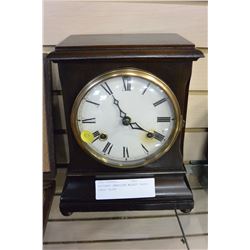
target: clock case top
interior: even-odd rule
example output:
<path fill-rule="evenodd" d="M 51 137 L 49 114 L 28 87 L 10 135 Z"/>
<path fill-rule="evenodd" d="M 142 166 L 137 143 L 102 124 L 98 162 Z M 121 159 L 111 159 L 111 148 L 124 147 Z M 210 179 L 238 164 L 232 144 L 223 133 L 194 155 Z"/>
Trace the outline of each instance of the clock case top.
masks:
<path fill-rule="evenodd" d="M 94 78 L 99 75 L 112 70 L 124 68 L 135 68 L 150 72 L 166 82 L 174 93 L 180 105 L 181 112 L 184 120 L 186 119 L 188 92 L 192 68 L 192 62 L 204 56 L 193 44 L 177 34 L 118 34 L 116 35 L 74 35 L 70 36 L 56 46 L 55 51 L 48 55 L 48 59 L 58 64 L 64 102 L 65 114 L 69 145 L 70 160 L 68 172 L 68 175 L 104 175 L 120 173 L 124 176 L 124 172 L 129 175 L 130 171 L 134 177 L 136 173 L 140 174 L 163 173 L 185 173 L 182 154 L 183 148 L 184 128 L 169 151 L 162 157 L 158 160 L 146 166 L 133 169 L 118 169 L 104 165 L 83 152 L 74 138 L 70 123 L 70 115 L 75 98 L 83 87 Z"/>

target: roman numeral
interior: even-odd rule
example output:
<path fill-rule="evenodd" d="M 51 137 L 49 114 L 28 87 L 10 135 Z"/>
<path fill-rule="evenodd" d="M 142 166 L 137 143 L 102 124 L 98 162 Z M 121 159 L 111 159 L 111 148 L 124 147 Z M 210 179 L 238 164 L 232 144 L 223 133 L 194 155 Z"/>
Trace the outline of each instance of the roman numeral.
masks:
<path fill-rule="evenodd" d="M 113 93 L 112 91 L 106 82 L 105 81 L 103 86 L 101 83 L 101 87 L 110 95 L 114 94 Z M 104 87 L 104 85 L 105 85 L 105 86 Z"/>
<path fill-rule="evenodd" d="M 95 131 L 93 134 L 95 138 L 96 137 L 100 135 L 99 131 Z"/>
<path fill-rule="evenodd" d="M 103 153 L 106 154 L 107 151 L 107 154 L 110 154 L 110 152 L 113 146 L 114 145 L 109 142 L 107 142 L 107 143 L 103 149 Z"/>
<path fill-rule="evenodd" d="M 97 106 L 101 105 L 97 103 L 92 101 L 86 100 L 86 102 L 93 104 Z"/>
<path fill-rule="evenodd" d="M 129 156 L 128 147 L 123 147 L 123 157 L 125 158 L 129 158 Z"/>
<path fill-rule="evenodd" d="M 93 134 L 95 138 L 92 142 L 93 143 L 97 140 L 99 139 L 99 135 L 100 135 L 99 131 L 95 131 Z"/>
<path fill-rule="evenodd" d="M 155 107 L 161 104 L 162 103 L 163 103 L 168 99 L 164 98 L 152 104 L 155 106 Z"/>
<path fill-rule="evenodd" d="M 142 147 L 147 154 L 149 152 L 146 147 L 142 144 L 141 145 Z"/>
<path fill-rule="evenodd" d="M 96 123 L 96 118 L 89 118 L 87 119 L 79 120 L 77 121 L 82 121 L 82 123 Z"/>
<path fill-rule="evenodd" d="M 147 86 L 142 93 L 143 96 L 149 87 L 150 85 L 150 84 L 149 82 Z"/>
<path fill-rule="evenodd" d="M 157 122 L 170 122 L 170 117 L 157 117 Z"/>
<path fill-rule="evenodd" d="M 124 76 L 126 77 L 122 77 L 123 81 L 124 89 L 126 91 L 131 91 L 131 77 L 130 77 Z"/>
<path fill-rule="evenodd" d="M 154 138 L 159 141 L 162 141 L 164 139 L 164 135 L 161 134 L 155 131 L 154 132 Z"/>

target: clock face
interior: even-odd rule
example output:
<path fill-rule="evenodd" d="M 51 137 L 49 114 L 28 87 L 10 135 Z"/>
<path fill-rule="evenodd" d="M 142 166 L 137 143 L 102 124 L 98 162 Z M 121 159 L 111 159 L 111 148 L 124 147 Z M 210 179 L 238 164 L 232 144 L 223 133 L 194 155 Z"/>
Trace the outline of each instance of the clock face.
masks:
<path fill-rule="evenodd" d="M 153 75 L 147 72 L 135 69 L 122 69 L 109 72 L 97 77 L 89 83 L 81 90 L 74 103 L 71 116 L 71 122 L 74 135 L 81 148 L 89 153 L 97 159 L 110 166 L 128 168 L 141 166 L 156 160 L 169 150 L 173 144 L 181 128 L 181 118 L 179 106 L 175 96 L 166 83 Z"/>

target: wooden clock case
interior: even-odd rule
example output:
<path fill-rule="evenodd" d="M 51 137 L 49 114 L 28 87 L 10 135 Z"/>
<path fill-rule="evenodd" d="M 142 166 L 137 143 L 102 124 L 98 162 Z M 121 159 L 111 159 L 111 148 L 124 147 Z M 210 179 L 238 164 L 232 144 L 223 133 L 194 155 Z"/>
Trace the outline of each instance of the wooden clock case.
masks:
<path fill-rule="evenodd" d="M 44 73 L 43 78 L 43 232 L 45 232 L 46 227 L 51 207 L 54 195 L 56 183 L 55 184 L 56 168 L 55 156 L 54 143 L 54 127 L 52 113 L 52 85 L 51 66 L 51 62 L 47 58 L 47 54 L 43 54 L 43 69 Z"/>
<path fill-rule="evenodd" d="M 62 89 L 69 146 L 70 161 L 67 176 L 61 197 L 60 210 L 65 215 L 80 211 L 105 211 L 159 209 L 179 209 L 183 211 L 191 211 L 194 205 L 191 191 L 185 175 L 185 168 L 183 164 L 183 149 L 184 127 L 170 150 L 158 160 L 145 166 L 132 169 L 119 169 L 104 165 L 83 152 L 74 138 L 70 123 L 70 116 L 73 103 L 77 95 L 84 86 L 96 76 L 112 70 L 124 68 L 134 68 L 150 72 L 167 83 L 176 96 L 179 103 L 184 123 L 186 118 L 189 85 L 192 71 L 192 62 L 204 56 L 191 42 L 176 34 L 124 34 L 122 35 L 72 35 L 56 46 L 55 51 L 48 55 L 48 59 L 58 64 L 59 73 Z M 139 178 L 155 177 L 156 197 L 152 198 L 146 198 L 115 200 L 95 200 L 95 180 L 106 179 Z"/>

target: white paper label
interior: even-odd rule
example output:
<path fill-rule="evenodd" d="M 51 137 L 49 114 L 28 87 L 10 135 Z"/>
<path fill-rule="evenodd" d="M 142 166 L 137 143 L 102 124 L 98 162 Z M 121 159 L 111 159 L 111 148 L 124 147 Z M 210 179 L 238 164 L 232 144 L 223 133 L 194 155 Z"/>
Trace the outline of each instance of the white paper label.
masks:
<path fill-rule="evenodd" d="M 96 196 L 96 200 L 119 199 L 139 198 L 154 197 L 155 197 L 155 179 L 153 178 L 138 178 L 136 179 L 129 179 L 107 180 L 96 180 L 95 183 Z"/>

